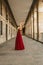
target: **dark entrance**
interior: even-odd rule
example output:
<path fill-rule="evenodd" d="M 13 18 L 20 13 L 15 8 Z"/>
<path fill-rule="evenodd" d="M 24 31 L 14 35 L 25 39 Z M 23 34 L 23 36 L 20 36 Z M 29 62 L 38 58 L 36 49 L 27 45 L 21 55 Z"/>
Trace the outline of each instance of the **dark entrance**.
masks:
<path fill-rule="evenodd" d="M 6 41 L 7 39 L 7 35 L 8 27 L 6 23 L 6 25 Z"/>

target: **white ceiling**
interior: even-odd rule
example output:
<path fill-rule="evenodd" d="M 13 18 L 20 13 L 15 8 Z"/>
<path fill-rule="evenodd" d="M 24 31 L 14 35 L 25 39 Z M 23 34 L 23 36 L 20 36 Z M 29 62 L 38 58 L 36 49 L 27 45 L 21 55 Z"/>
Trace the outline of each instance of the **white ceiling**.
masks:
<path fill-rule="evenodd" d="M 18 26 L 22 21 L 24 24 L 29 11 L 33 0 L 8 0 L 9 4 L 14 16 L 17 24 Z"/>

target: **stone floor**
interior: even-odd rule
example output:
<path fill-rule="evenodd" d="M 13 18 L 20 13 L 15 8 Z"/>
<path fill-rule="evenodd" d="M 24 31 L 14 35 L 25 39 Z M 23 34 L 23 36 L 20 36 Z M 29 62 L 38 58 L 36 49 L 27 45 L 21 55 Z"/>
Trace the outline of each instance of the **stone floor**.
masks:
<path fill-rule="evenodd" d="M 2 45 L 0 47 L 0 65 L 43 65 L 43 44 L 37 42 L 24 36 L 23 35 L 24 46 L 25 44 L 25 49 L 20 51 L 21 50 L 17 51 L 19 50 L 14 50 L 15 46 L 15 38 L 10 40 L 6 42 Z"/>

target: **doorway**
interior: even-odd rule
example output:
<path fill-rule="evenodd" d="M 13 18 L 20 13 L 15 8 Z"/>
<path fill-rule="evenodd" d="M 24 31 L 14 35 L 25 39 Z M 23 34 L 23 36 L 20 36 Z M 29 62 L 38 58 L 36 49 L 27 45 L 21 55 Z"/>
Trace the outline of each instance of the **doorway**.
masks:
<path fill-rule="evenodd" d="M 7 36 L 8 29 L 8 25 L 6 23 L 6 41 L 8 38 L 8 34 Z"/>

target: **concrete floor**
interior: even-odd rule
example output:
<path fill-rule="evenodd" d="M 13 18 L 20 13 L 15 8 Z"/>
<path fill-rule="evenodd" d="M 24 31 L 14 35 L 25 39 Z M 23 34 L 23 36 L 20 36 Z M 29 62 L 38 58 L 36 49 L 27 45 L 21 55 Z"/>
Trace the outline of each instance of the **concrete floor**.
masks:
<path fill-rule="evenodd" d="M 24 46 L 25 44 L 25 49 L 20 51 L 19 49 L 19 51 L 15 50 L 14 51 L 15 45 L 15 38 L 11 40 L 7 41 L 7 42 L 0 46 L 0 65 L 43 65 L 43 44 L 37 42 L 24 36 L 23 35 Z"/>

